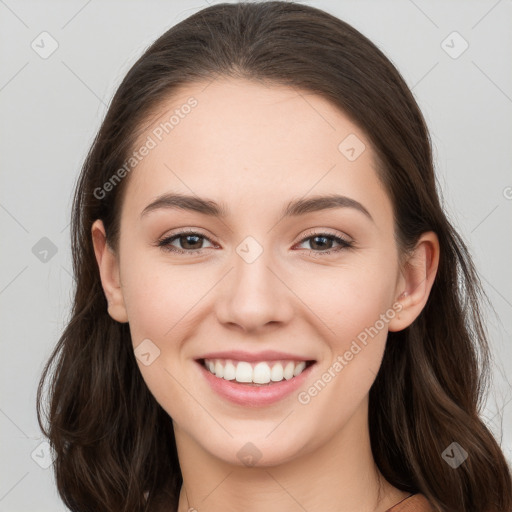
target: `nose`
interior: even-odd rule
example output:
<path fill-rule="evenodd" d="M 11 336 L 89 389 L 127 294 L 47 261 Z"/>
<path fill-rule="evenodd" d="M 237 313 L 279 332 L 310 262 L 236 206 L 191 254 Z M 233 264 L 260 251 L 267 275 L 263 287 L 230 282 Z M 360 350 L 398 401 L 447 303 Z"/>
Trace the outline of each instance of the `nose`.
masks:
<path fill-rule="evenodd" d="M 236 328 L 245 332 L 254 332 L 268 330 L 270 325 L 274 327 L 288 323 L 293 316 L 293 293 L 287 285 L 286 272 L 281 271 L 279 266 L 269 255 L 270 251 L 263 251 L 254 261 L 235 254 L 233 259 L 234 267 L 224 279 L 217 302 L 217 318 L 223 324 L 231 328 Z"/>

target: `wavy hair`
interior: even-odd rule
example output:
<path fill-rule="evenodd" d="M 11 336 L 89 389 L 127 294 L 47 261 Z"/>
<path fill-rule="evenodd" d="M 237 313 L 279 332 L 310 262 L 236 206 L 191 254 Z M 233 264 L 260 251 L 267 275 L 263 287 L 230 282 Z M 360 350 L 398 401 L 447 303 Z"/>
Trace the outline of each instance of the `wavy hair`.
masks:
<path fill-rule="evenodd" d="M 512 510 L 511 474 L 500 447 L 478 415 L 488 382 L 490 354 L 480 304 L 485 295 L 466 246 L 442 210 L 434 168 L 430 138 L 423 115 L 400 73 L 373 43 L 346 22 L 317 8 L 287 1 L 271 1 L 258 3 L 218 4 L 205 8 L 169 29 L 144 52 L 121 82 L 85 160 L 75 190 L 71 224 L 73 267 L 76 282 L 70 320 L 45 366 L 37 392 L 38 422 L 56 455 L 54 469 L 59 495 L 72 512 L 176 510 L 182 480 L 171 419 L 156 401 L 145 384 L 135 360 L 128 324 L 119 324 L 109 316 L 92 243 L 91 226 L 96 219 L 103 219 L 110 247 L 117 248 L 121 207 L 126 178 L 100 199 L 97 192 L 127 160 L 147 120 L 178 87 L 222 77 L 242 78 L 291 87 L 321 95 L 351 118 L 366 134 L 377 154 L 379 175 L 393 204 L 396 240 L 404 255 L 424 232 L 432 230 L 439 236 L 441 264 L 424 310 L 406 330 L 389 333 L 381 367 L 370 392 L 369 423 L 372 452 L 379 470 L 392 485 L 404 491 L 424 493 L 436 511 L 501 512 Z M 441 453 L 455 440 L 469 455 L 456 470 L 443 461 Z M 48 405 L 43 408 L 43 398 L 48 394 Z"/>

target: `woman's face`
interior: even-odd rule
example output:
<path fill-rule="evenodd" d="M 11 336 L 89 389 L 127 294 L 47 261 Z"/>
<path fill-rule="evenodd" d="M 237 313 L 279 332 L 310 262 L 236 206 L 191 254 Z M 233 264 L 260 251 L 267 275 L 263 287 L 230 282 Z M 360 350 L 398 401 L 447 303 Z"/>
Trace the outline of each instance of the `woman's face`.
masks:
<path fill-rule="evenodd" d="M 140 371 L 152 394 L 172 418 L 177 435 L 223 461 L 238 464 L 277 464 L 318 449 L 339 433 L 353 418 L 366 416 L 368 393 L 379 368 L 388 332 L 399 310 L 396 302 L 402 287 L 390 200 L 377 176 L 373 150 L 361 130 L 327 101 L 318 96 L 286 87 L 265 85 L 239 80 L 218 79 L 209 84 L 189 84 L 164 105 L 140 139 L 140 160 L 130 175 L 122 210 L 117 268 L 122 298 Z M 338 201 L 313 203 L 313 198 L 338 195 Z M 173 195 L 189 196 L 177 206 Z M 204 358 L 209 360 L 215 375 L 205 368 Z M 309 362 L 301 374 L 300 361 Z"/>

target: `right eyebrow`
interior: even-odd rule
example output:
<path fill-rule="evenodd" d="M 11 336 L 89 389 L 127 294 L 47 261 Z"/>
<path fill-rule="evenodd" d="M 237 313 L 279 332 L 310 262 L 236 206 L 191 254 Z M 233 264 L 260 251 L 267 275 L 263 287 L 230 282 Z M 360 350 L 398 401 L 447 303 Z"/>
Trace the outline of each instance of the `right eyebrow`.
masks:
<path fill-rule="evenodd" d="M 145 207 L 141 214 L 142 217 L 153 211 L 160 209 L 165 209 L 176 208 L 186 210 L 195 211 L 206 215 L 220 217 L 227 217 L 227 207 L 223 204 L 219 204 L 212 200 L 200 198 L 196 196 L 172 193 L 166 193 L 156 198 L 155 200 Z"/>

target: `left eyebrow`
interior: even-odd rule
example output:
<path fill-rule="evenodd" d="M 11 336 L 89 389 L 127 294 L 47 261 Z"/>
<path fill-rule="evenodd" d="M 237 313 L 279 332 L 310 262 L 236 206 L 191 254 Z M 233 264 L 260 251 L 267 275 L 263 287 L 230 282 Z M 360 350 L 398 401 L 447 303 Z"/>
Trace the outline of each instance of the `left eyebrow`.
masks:
<path fill-rule="evenodd" d="M 367 216 L 373 223 L 374 221 L 368 210 L 359 202 L 349 197 L 335 194 L 325 196 L 314 196 L 307 199 L 299 199 L 291 201 L 283 211 L 281 216 L 285 217 L 302 215 L 313 212 L 336 208 L 353 208 Z"/>
<path fill-rule="evenodd" d="M 142 217 L 153 211 L 164 208 L 169 209 L 175 208 L 184 210 L 193 211 L 209 216 L 226 218 L 228 214 L 228 210 L 225 203 L 218 203 L 213 200 L 190 195 L 171 193 L 166 193 L 156 198 L 155 200 L 145 207 L 141 214 Z M 352 208 L 362 213 L 366 216 L 374 223 L 374 220 L 369 212 L 362 204 L 355 200 L 346 196 L 334 194 L 326 196 L 315 196 L 305 199 L 294 199 L 287 204 L 281 213 L 281 217 L 288 217 L 304 215 L 309 213 L 336 208 Z"/>

